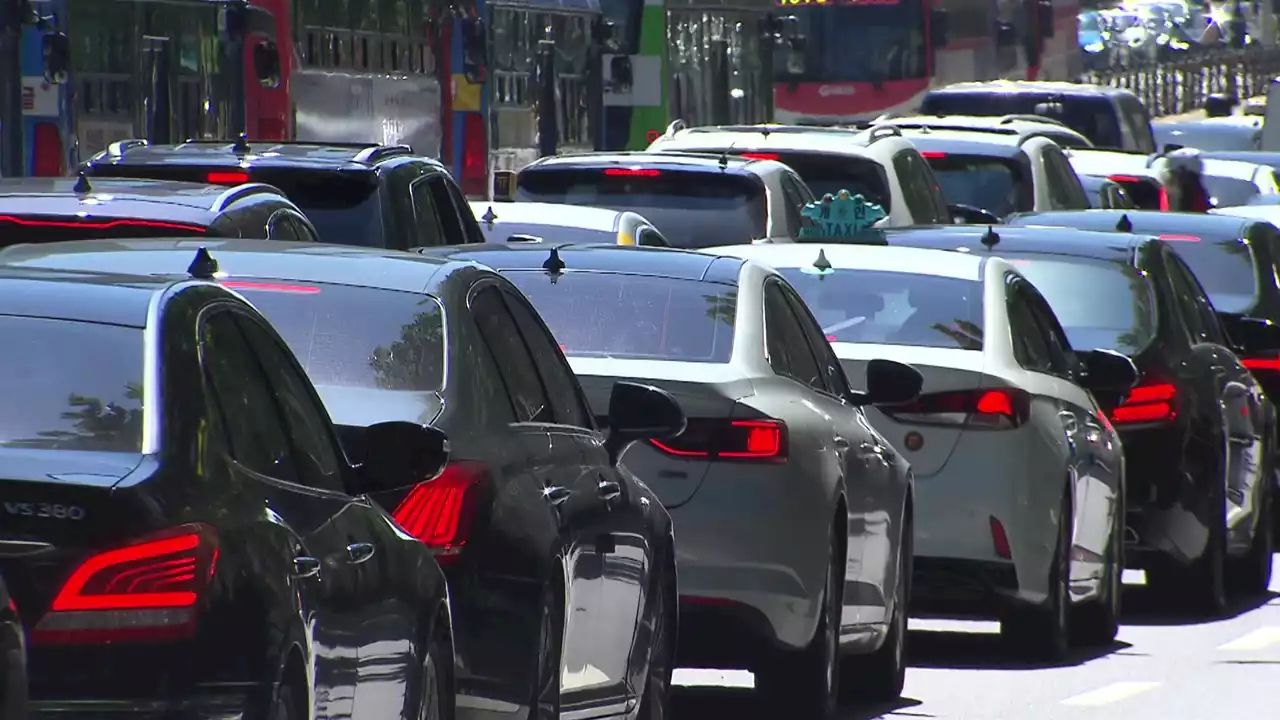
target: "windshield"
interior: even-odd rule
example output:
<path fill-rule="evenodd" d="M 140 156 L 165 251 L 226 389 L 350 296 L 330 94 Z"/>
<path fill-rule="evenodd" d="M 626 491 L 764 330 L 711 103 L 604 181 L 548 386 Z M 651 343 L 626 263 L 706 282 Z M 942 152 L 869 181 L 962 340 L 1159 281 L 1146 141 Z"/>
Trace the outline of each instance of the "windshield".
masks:
<path fill-rule="evenodd" d="M 279 188 L 301 209 L 316 228 L 321 242 L 371 247 L 389 247 L 383 231 L 378 185 L 367 178 L 349 179 L 330 173 L 309 175 L 295 172 L 283 173 L 254 173 L 253 180 L 269 183 Z"/>
<path fill-rule="evenodd" d="M 814 274 L 811 268 L 790 268 L 779 270 L 800 294 L 832 342 L 867 343 L 981 350 L 983 345 L 983 285 L 978 281 L 911 273 L 840 269 L 821 274 Z"/>
<path fill-rule="evenodd" d="M 1079 28 L 1079 32 L 1101 32 L 1101 28 L 1099 24 L 1099 17 L 1097 13 L 1085 13 L 1078 16 Z"/>
<path fill-rule="evenodd" d="M 516 200 L 602 207 L 637 212 L 648 220 L 674 247 L 695 248 L 748 243 L 766 236 L 766 196 L 763 183 L 754 176 L 717 172 L 646 169 L 553 167 L 521 172 L 517 178 Z"/>
<path fill-rule="evenodd" d="M 0 406 L 0 446 L 22 448 L 137 453 L 142 451 L 144 340 L 142 330 L 111 325 L 0 315 L 0 336 L 9 339 L 5 352 L 0 354 L 0 389 L 6 401 Z"/>
<path fill-rule="evenodd" d="M 842 5 L 800 6 L 780 0 L 778 4 L 798 20 L 793 31 L 805 39 L 802 68 L 797 68 L 787 52 L 775 53 L 775 78 L 781 82 L 878 82 L 922 78 L 926 77 L 926 48 L 919 0 L 886 1 L 856 6 Z"/>
<path fill-rule="evenodd" d="M 736 288 L 718 284 L 663 277 L 600 272 L 575 272 L 569 269 L 553 284 L 543 271 L 503 271 L 526 294 L 553 333 L 566 355 L 718 363 L 729 362 L 732 351 L 736 310 Z"/>
<path fill-rule="evenodd" d="M 1156 318 L 1154 296 L 1147 277 L 1124 259 L 1108 260 L 1027 253 L 1001 253 L 1038 289 L 1055 313 L 1073 348 L 1079 350 L 1110 349 L 1131 355 L 1143 350 L 1155 336 Z"/>
<path fill-rule="evenodd" d="M 182 237 L 199 237 L 206 235 L 206 229 L 201 226 L 175 222 L 95 217 L 82 217 L 74 215 L 59 216 L 0 215 L 0 248 L 22 243 L 49 243 L 81 240 L 161 237 L 165 238 Z"/>
<path fill-rule="evenodd" d="M 362 426 L 388 419 L 418 419 L 391 417 L 385 414 L 376 420 L 363 416 L 370 411 L 366 403 L 348 401 L 361 396 L 349 390 L 381 390 L 404 394 L 406 403 L 416 405 L 429 420 L 434 414 L 434 392 L 442 388 L 444 380 L 445 350 L 443 312 L 436 298 L 414 293 L 339 285 L 256 279 L 252 281 L 223 281 L 223 285 L 243 294 L 270 321 L 294 353 L 319 392 L 336 423 Z M 394 407 L 396 400 L 383 400 Z"/>
<path fill-rule="evenodd" d="M 480 221 L 479 226 L 487 242 L 508 243 L 515 234 L 532 237 L 551 243 L 594 244 L 603 243 L 616 244 L 618 240 L 618 233 L 611 230 L 601 230 L 576 227 L 516 222 L 498 222 L 491 227 L 487 224 Z"/>
<path fill-rule="evenodd" d="M 1117 111 L 1105 96 L 1063 96 L 1059 94 L 1035 92 L 1003 92 L 988 90 L 931 92 L 923 100 L 920 113 L 930 115 L 958 115 L 1001 116 L 1013 114 L 1036 114 L 1038 105 L 1051 104 L 1054 118 L 1087 137 L 1099 149 L 1123 147 Z"/>
<path fill-rule="evenodd" d="M 1003 217 L 1015 212 L 1026 212 L 1034 209 L 1033 185 L 1029 167 L 1015 159 L 936 153 L 925 153 L 926 157 L 949 203 L 969 205 Z"/>
<path fill-rule="evenodd" d="M 1250 246 L 1245 240 L 1236 237 L 1222 238 L 1212 238 L 1168 234 L 1160 236 L 1185 262 L 1205 291 L 1216 310 L 1228 313 L 1245 313 L 1253 308 L 1257 291 L 1256 262 Z"/>

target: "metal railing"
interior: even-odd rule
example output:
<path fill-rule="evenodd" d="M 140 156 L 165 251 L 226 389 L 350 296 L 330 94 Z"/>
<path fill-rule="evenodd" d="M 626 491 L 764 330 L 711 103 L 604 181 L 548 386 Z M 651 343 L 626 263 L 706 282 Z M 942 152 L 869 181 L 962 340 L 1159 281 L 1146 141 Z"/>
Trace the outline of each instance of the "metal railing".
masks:
<path fill-rule="evenodd" d="M 1155 117 L 1181 114 L 1203 108 L 1209 95 L 1222 94 L 1232 96 L 1241 101 L 1266 93 L 1270 84 L 1280 73 L 1280 48 L 1254 48 L 1218 50 L 1198 55 L 1192 59 L 1167 62 L 1143 67 L 1092 71 L 1081 76 L 1080 82 L 1126 89 L 1135 94 Z"/>

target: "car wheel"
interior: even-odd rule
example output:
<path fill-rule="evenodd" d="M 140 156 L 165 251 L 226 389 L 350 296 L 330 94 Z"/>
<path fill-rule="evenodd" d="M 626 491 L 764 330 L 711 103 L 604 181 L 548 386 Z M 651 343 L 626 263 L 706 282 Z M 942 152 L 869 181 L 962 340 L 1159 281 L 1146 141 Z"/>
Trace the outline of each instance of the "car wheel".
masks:
<path fill-rule="evenodd" d="M 1117 510 L 1109 543 L 1108 558 L 1100 594 L 1097 599 L 1072 608 L 1070 626 L 1073 643 L 1084 646 L 1107 646 L 1113 643 L 1118 633 L 1121 613 L 1121 601 L 1123 590 L 1125 512 L 1122 504 Z"/>
<path fill-rule="evenodd" d="M 531 701 L 530 720 L 557 720 L 560 715 L 560 642 L 562 625 L 558 620 L 561 614 L 558 597 L 551 584 L 544 589 L 533 678 L 534 682 Z"/>
<path fill-rule="evenodd" d="M 1023 605 L 1009 608 L 1001 621 L 1000 631 L 1003 640 L 1019 655 L 1040 661 L 1055 662 L 1065 658 L 1069 647 L 1069 625 L 1070 601 L 1068 588 L 1069 580 L 1069 563 L 1073 524 L 1069 491 L 1064 496 L 1060 513 L 1055 551 L 1048 575 L 1048 598 L 1042 605 Z"/>
<path fill-rule="evenodd" d="M 642 698 L 637 720 L 664 720 L 670 716 L 670 692 L 675 645 L 675 636 L 672 630 L 673 624 L 667 613 L 674 613 L 677 609 L 668 607 L 669 598 L 665 587 L 659 585 L 657 592 L 653 637 L 653 644 L 650 650 L 648 670 L 644 694 Z"/>
<path fill-rule="evenodd" d="M 452 720 L 453 701 L 451 683 L 452 653 L 446 641 L 437 638 L 430 641 L 426 648 L 420 670 L 416 718 L 420 720 Z"/>
<path fill-rule="evenodd" d="M 1227 546 L 1225 486 L 1227 481 L 1225 471 L 1227 458 L 1224 438 L 1216 469 L 1204 474 L 1213 476 L 1203 480 L 1209 483 L 1213 497 L 1208 504 L 1214 509 L 1209 515 L 1205 548 L 1200 556 L 1188 566 L 1179 565 L 1171 559 L 1152 565 L 1147 571 L 1147 587 L 1154 596 L 1167 599 L 1179 609 L 1184 609 L 1208 617 L 1220 616 L 1227 607 L 1226 582 Z"/>
<path fill-rule="evenodd" d="M 1250 598 L 1265 595 L 1268 591 L 1272 577 L 1273 535 L 1273 520 L 1272 507 L 1274 503 L 1272 488 L 1268 485 L 1262 489 L 1263 498 L 1257 510 L 1258 520 L 1249 550 L 1244 556 L 1229 561 L 1227 578 L 1229 587 L 1233 594 Z"/>
<path fill-rule="evenodd" d="M 267 717 L 271 720 L 301 720 L 306 717 L 301 706 L 301 699 L 297 697 L 297 691 L 288 681 L 280 683 L 273 698 Z"/>
<path fill-rule="evenodd" d="M 809 645 L 799 652 L 789 651 L 775 652 L 755 669 L 755 685 L 758 693 L 773 711 L 787 713 L 798 720 L 826 720 L 834 715 L 837 703 L 837 678 L 839 674 L 839 661 L 838 634 L 841 612 L 843 582 L 837 582 L 837 554 L 833 551 L 828 565 L 817 627 Z M 839 577 L 843 579 L 843 565 Z"/>
<path fill-rule="evenodd" d="M 906 651 L 911 584 L 914 529 L 909 521 L 903 526 L 903 535 L 896 562 L 896 583 L 894 606 L 885 640 L 879 649 L 870 655 L 843 657 L 840 667 L 842 692 L 847 689 L 853 697 L 879 702 L 892 701 L 900 698 L 905 684 L 906 668 Z"/>

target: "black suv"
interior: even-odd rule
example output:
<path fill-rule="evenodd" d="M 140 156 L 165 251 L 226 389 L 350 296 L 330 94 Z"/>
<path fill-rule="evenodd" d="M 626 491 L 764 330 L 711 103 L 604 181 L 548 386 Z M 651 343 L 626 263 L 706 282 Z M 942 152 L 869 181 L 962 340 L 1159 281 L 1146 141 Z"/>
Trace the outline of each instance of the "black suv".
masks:
<path fill-rule="evenodd" d="M 86 239 L 205 236 L 302 241 L 317 241 L 318 233 L 302 211 L 274 187 L 259 183 L 240 184 L 230 187 L 177 181 L 82 177 L 76 178 L 33 178 L 0 180 L 0 246 L 31 242 L 39 243 Z"/>
<path fill-rule="evenodd" d="M 189 141 L 175 145 L 153 145 L 141 139 L 118 141 L 82 164 L 83 173 L 92 176 L 168 179 L 223 184 L 262 182 L 280 188 L 320 229 L 320 239 L 328 243 L 398 249 L 484 242 L 467 200 L 445 168 L 437 161 L 415 154 L 409 146 L 393 145 L 264 141 L 253 145 L 244 140 Z"/>

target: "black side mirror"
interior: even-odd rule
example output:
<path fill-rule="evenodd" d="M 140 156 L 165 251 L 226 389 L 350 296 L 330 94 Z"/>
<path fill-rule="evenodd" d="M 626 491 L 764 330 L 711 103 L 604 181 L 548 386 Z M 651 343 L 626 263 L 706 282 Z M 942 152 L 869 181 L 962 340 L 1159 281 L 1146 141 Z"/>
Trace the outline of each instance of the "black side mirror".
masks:
<path fill-rule="evenodd" d="M 42 35 L 42 43 L 43 73 L 45 80 L 51 84 L 64 84 L 69 80 L 70 60 L 70 44 L 67 34 L 60 32 L 51 32 Z"/>
<path fill-rule="evenodd" d="M 852 401 L 855 405 L 897 405 L 911 402 L 919 396 L 923 386 L 923 376 L 916 368 L 900 362 L 882 359 L 872 359 L 867 362 L 864 373 L 866 390 L 860 393 L 854 391 Z"/>
<path fill-rule="evenodd" d="M 948 11 L 944 9 L 932 9 L 930 16 L 930 39 L 931 45 L 935 48 L 945 47 L 949 42 L 949 18 Z"/>
<path fill-rule="evenodd" d="M 252 51 L 252 59 L 255 76 L 263 87 L 272 88 L 279 86 L 281 79 L 281 61 L 278 46 L 272 40 L 261 40 L 254 44 Z"/>
<path fill-rule="evenodd" d="M 990 225 L 1003 223 L 1000 218 L 989 212 L 973 206 L 961 204 L 949 204 L 948 208 L 955 224 L 967 224 Z"/>
<path fill-rule="evenodd" d="M 686 415 L 674 398 L 668 392 L 652 386 L 630 382 L 618 382 L 613 385 L 609 402 L 609 426 L 606 446 L 611 464 L 616 464 L 623 453 L 632 443 L 642 440 L 660 440 L 674 437 L 684 432 L 687 421 Z"/>
<path fill-rule="evenodd" d="M 1038 0 L 1037 4 L 1039 32 L 1042 38 L 1053 38 L 1055 34 L 1054 14 L 1055 10 L 1051 0 Z"/>
<path fill-rule="evenodd" d="M 349 455 L 357 455 L 352 460 L 359 463 L 359 494 L 372 494 L 406 488 L 438 477 L 445 469 L 450 459 L 450 443 L 445 433 L 436 428 L 403 421 L 390 421 L 369 426 L 362 431 L 359 450 L 347 446 Z"/>
<path fill-rule="evenodd" d="M 1120 353 L 1104 348 L 1076 354 L 1082 365 L 1083 373 L 1079 380 L 1081 385 L 1097 395 L 1114 396 L 1124 395 L 1135 386 L 1139 378 L 1138 371 L 1130 358 Z"/>

